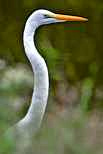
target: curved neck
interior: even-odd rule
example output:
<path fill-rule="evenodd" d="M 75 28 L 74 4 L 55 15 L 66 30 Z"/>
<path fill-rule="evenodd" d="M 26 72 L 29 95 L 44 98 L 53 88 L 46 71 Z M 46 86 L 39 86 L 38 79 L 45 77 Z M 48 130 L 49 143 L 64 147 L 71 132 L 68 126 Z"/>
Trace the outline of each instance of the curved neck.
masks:
<path fill-rule="evenodd" d="M 24 36 L 23 38 L 25 51 L 28 58 L 32 66 L 33 71 L 34 75 L 34 85 L 33 94 L 31 102 L 31 104 L 27 113 L 25 117 L 20 121 L 18 125 L 24 127 L 30 128 L 32 130 L 33 128 L 33 131 L 38 128 L 40 124 L 44 114 L 47 102 L 48 94 L 49 81 L 48 76 L 48 72 L 46 64 L 44 60 L 40 55 L 37 50 L 34 43 L 34 40 L 33 40 L 35 32 L 37 28 L 38 27 L 36 23 L 36 21 L 34 25 L 32 25 L 27 21 L 24 32 Z"/>

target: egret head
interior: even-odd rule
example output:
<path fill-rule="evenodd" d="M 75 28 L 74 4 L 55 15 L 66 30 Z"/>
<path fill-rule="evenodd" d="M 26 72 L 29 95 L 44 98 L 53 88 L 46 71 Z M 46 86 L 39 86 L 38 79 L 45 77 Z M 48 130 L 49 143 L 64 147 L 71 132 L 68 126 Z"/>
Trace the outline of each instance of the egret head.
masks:
<path fill-rule="evenodd" d="M 36 11 L 30 16 L 32 17 L 28 18 L 33 22 L 35 22 L 32 20 L 35 20 L 38 25 L 38 26 L 43 25 L 54 23 L 60 22 L 71 21 L 87 21 L 87 19 L 82 17 L 74 16 L 66 15 L 56 14 L 47 10 L 41 9 Z"/>

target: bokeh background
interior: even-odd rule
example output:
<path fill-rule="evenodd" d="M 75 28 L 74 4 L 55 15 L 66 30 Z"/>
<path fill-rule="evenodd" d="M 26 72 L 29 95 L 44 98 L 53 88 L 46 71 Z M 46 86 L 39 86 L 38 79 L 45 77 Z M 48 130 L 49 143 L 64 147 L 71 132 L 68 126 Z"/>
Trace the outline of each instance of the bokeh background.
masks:
<path fill-rule="evenodd" d="M 103 154 L 103 147 L 102 149 L 103 142 L 103 77 L 103 51 L 102 47 L 103 33 L 103 23 L 102 19 L 103 13 L 103 2 L 96 0 L 86 1 L 82 0 L 78 1 L 74 0 L 66 0 L 62 1 L 58 0 L 54 1 L 38 0 L 24 0 L 20 1 L 16 0 L 0 0 L 0 136 L 11 126 L 21 119 L 26 113 L 30 104 L 32 94 L 33 82 L 33 74 L 31 68 L 24 51 L 22 37 L 25 23 L 29 15 L 35 10 L 40 8 L 47 9 L 54 12 L 59 13 L 82 16 L 88 18 L 88 22 L 83 23 L 79 22 L 70 22 L 44 26 L 39 29 L 35 38 L 37 47 L 40 53 L 45 59 L 48 66 L 50 78 L 50 91 L 47 108 L 41 128 L 37 135 L 32 143 L 29 153 L 44 154 L 92 154 L 90 153 L 99 154 Z M 0 154 L 4 153 L 7 154 L 12 153 L 12 148 L 13 142 L 7 138 L 1 142 Z"/>

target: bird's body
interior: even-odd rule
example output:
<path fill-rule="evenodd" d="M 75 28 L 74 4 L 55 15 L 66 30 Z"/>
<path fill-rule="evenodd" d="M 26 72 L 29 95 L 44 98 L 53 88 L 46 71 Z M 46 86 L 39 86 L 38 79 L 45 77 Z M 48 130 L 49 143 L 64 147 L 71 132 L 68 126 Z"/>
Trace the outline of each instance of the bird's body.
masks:
<path fill-rule="evenodd" d="M 29 132 L 31 133 L 35 131 L 39 128 L 41 122 L 44 114 L 47 102 L 49 86 L 49 82 L 48 71 L 46 64 L 44 60 L 40 55 L 37 50 L 35 46 L 34 39 L 35 32 L 39 26 L 54 23 L 61 22 L 65 22 L 66 20 L 75 21 L 85 21 L 86 19 L 81 17 L 71 16 L 56 14 L 46 10 L 41 9 L 32 13 L 30 17 L 28 19 L 25 26 L 23 38 L 25 52 L 32 66 L 32 68 L 34 75 L 34 86 L 32 99 L 30 107 L 25 117 L 20 121 L 19 121 L 16 125 L 17 128 L 24 131 L 25 129 L 29 134 Z"/>
<path fill-rule="evenodd" d="M 48 97 L 49 83 L 48 70 L 46 64 L 44 60 L 40 55 L 37 50 L 35 46 L 34 39 L 35 32 L 36 30 L 39 26 L 49 24 L 58 22 L 73 21 L 84 21 L 88 20 L 82 17 L 71 16 L 56 14 L 46 10 L 38 10 L 34 12 L 33 12 L 31 16 L 28 19 L 25 26 L 23 37 L 24 46 L 25 52 L 32 66 L 32 68 L 34 75 L 34 86 L 33 93 L 32 97 L 31 104 L 25 117 L 17 123 L 13 129 L 12 128 L 14 134 L 16 133 L 19 137 L 23 139 L 23 136 L 25 139 L 25 136 L 30 137 L 37 131 L 39 127 L 43 117 L 45 110 L 47 102 Z"/>

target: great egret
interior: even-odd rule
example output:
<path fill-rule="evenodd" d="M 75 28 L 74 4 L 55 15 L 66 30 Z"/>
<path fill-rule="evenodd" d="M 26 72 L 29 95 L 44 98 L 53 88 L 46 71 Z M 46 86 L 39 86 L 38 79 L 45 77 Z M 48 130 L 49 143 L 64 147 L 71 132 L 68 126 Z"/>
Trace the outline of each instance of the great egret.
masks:
<path fill-rule="evenodd" d="M 47 10 L 41 9 L 33 12 L 28 19 L 25 26 L 23 37 L 25 52 L 32 66 L 32 69 L 35 77 L 34 80 L 34 86 L 32 99 L 31 104 L 25 117 L 21 120 L 15 125 L 15 129 L 17 130 L 17 133 L 24 134 L 24 135 L 29 134 L 31 136 L 39 127 L 43 117 L 45 110 L 47 102 L 48 96 L 49 83 L 48 70 L 46 64 L 44 60 L 38 52 L 35 46 L 34 39 L 33 40 L 35 33 L 36 30 L 39 26 L 53 23 L 69 21 L 87 21 L 87 19 L 82 17 L 65 15 L 57 14 L 51 12 Z M 24 133 L 25 131 L 25 134 Z"/>

